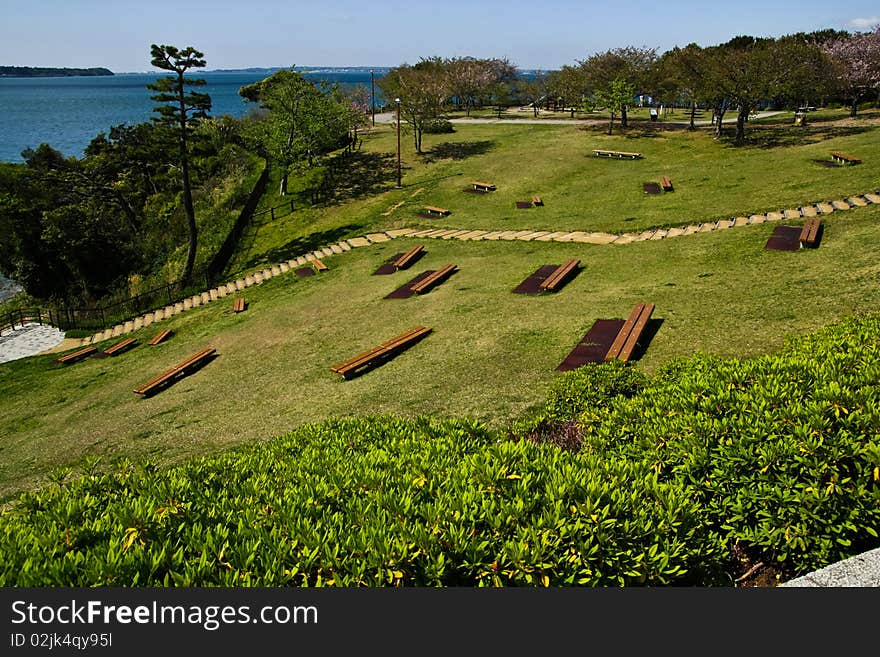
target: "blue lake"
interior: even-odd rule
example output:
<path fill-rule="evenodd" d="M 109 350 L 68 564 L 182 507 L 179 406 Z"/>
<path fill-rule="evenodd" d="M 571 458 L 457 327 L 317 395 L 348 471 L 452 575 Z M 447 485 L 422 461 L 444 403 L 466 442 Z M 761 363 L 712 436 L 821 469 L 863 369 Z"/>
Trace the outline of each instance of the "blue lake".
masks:
<path fill-rule="evenodd" d="M 129 73 L 103 77 L 0 78 L 0 161 L 22 162 L 21 151 L 46 142 L 66 156 L 80 157 L 88 143 L 101 131 L 108 132 L 110 127 L 121 123 L 132 124 L 150 121 L 154 104 L 146 85 L 163 76 L 163 71 L 149 73 Z M 204 78 L 207 84 L 199 90 L 210 94 L 212 101 L 212 116 L 227 114 L 240 118 L 255 106 L 245 102 L 238 94 L 239 88 L 271 75 L 271 70 L 227 72 L 193 72 L 192 77 Z M 347 86 L 361 84 L 370 90 L 370 70 L 361 68 L 351 69 L 298 69 L 309 79 L 316 81 L 325 80 Z M 379 79 L 388 70 L 375 68 L 375 79 Z M 380 89 L 376 86 L 377 104 L 381 102 Z"/>

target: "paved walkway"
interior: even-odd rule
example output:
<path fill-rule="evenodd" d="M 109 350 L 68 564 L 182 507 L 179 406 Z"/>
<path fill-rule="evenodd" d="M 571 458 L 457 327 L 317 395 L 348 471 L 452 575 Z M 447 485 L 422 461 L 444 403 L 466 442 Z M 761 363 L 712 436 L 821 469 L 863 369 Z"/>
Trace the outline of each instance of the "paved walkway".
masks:
<path fill-rule="evenodd" d="M 0 336 L 0 363 L 8 362 L 48 351 L 56 347 L 64 342 L 64 332 L 54 327 L 44 324 L 30 323 L 15 328 L 14 330 L 8 329 L 2 332 Z M 76 346 L 81 341 L 75 341 L 72 346 Z"/>
<path fill-rule="evenodd" d="M 553 118 L 520 118 L 512 119 L 484 117 L 458 117 L 450 119 L 451 123 L 470 124 L 538 124 L 561 125 L 607 125 L 609 119 L 601 118 L 571 119 Z M 396 113 L 388 112 L 384 113 L 377 113 L 375 117 L 376 123 L 385 124 L 391 124 L 396 122 Z M 660 125 L 689 126 L 689 118 L 681 121 L 667 118 L 652 125 Z M 757 113 L 750 119 L 758 119 L 781 114 L 781 110 Z M 712 125 L 712 120 L 696 120 L 695 126 L 705 126 Z M 733 116 L 722 120 L 722 124 L 731 124 L 737 121 L 735 112 Z"/>

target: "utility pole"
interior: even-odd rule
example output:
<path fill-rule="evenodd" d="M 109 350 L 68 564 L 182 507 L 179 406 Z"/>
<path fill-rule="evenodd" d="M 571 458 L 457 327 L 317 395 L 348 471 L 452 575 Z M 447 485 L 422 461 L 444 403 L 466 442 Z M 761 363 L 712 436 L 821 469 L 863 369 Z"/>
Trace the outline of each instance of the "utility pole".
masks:
<path fill-rule="evenodd" d="M 375 98 L 374 77 L 374 73 L 371 69 L 371 106 L 372 126 L 375 127 Z"/>
<path fill-rule="evenodd" d="M 401 158 L 400 135 L 400 116 L 401 98 L 394 98 L 397 105 L 397 187 L 399 190 L 402 186 L 401 183 Z"/>

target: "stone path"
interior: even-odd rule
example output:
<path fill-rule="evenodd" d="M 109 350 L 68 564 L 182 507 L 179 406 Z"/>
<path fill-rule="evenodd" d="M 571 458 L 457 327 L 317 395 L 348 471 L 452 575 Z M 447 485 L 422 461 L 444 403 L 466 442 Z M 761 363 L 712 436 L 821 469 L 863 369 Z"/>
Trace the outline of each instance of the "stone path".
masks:
<path fill-rule="evenodd" d="M 880 203 L 880 189 L 873 192 L 794 208 L 736 217 L 724 220 L 666 228 L 655 228 L 635 233 L 617 234 L 583 231 L 511 230 L 500 231 L 447 228 L 400 228 L 347 239 L 315 250 L 284 262 L 270 266 L 173 304 L 153 311 L 82 339 L 78 345 L 94 344 L 162 321 L 187 310 L 219 300 L 229 295 L 288 272 L 325 256 L 342 254 L 353 249 L 404 237 L 462 240 L 470 241 L 499 240 L 570 242 L 603 245 L 624 245 L 641 241 L 666 239 L 751 225 L 824 215 Z M 21 337 L 21 347 L 12 344 L 12 340 L 0 341 L 0 363 L 43 352 L 57 346 L 64 337 L 56 328 L 56 336 L 37 339 L 24 340 L 27 334 L 19 329 L 13 337 L 16 344 Z"/>

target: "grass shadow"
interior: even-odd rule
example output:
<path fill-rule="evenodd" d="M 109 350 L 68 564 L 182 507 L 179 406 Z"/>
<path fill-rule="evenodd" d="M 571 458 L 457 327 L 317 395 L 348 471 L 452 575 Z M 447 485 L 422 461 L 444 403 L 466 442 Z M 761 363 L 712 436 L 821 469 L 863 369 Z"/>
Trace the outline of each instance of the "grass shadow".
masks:
<path fill-rule="evenodd" d="M 491 140 L 481 140 L 481 141 L 447 142 L 435 145 L 431 150 L 423 154 L 423 162 L 429 163 L 444 159 L 463 160 L 471 157 L 485 154 L 494 148 L 495 142 Z"/>
<path fill-rule="evenodd" d="M 733 130 L 727 131 L 721 139 L 726 148 L 755 148 L 760 149 L 781 148 L 814 144 L 840 137 L 847 137 L 861 134 L 871 131 L 875 126 L 806 126 L 802 127 L 788 126 L 752 126 L 747 128 L 744 143 L 737 145 L 734 140 Z"/>
<path fill-rule="evenodd" d="M 349 201 L 372 196 L 390 189 L 397 178 L 397 157 L 391 153 L 372 153 L 356 151 L 345 155 L 340 155 L 331 161 L 317 190 L 312 190 L 313 200 L 322 205 L 341 205 Z"/>
<path fill-rule="evenodd" d="M 285 262 L 296 257 L 341 240 L 355 232 L 364 228 L 364 224 L 349 224 L 330 230 L 311 233 L 305 236 L 294 239 L 278 247 L 270 249 L 243 262 L 239 271 L 226 274 L 230 276 L 239 273 L 249 271 L 257 266 L 273 263 Z"/>

